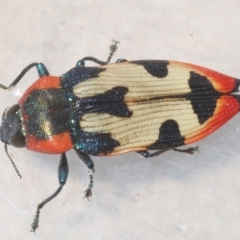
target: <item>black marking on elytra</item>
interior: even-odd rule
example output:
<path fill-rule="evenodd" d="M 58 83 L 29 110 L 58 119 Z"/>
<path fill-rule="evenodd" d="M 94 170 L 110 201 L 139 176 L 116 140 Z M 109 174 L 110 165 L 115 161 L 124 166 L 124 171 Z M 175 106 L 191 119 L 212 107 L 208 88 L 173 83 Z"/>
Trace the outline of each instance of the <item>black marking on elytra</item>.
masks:
<path fill-rule="evenodd" d="M 63 89 L 43 89 L 41 90 L 34 90 L 27 98 L 23 106 L 23 110 L 28 117 L 27 123 L 26 123 L 28 134 L 36 137 L 40 139 L 48 139 L 55 134 L 59 134 L 66 131 L 69 131 L 70 127 L 69 122 L 70 122 L 71 110 L 69 102 L 65 92 Z"/>
<path fill-rule="evenodd" d="M 180 132 L 178 123 L 174 120 L 166 120 L 160 127 L 159 132 L 159 136 L 157 141 L 148 147 L 149 150 L 160 149 L 166 149 L 178 147 L 184 145 L 184 141 L 185 139 L 181 134 Z"/>
<path fill-rule="evenodd" d="M 168 61 L 156 61 L 152 60 L 154 61 L 134 61 L 130 62 L 136 64 L 141 65 L 145 68 L 148 73 L 155 77 L 162 78 L 166 77 L 168 74 L 168 70 L 167 65 L 168 67 L 169 63 Z"/>
<path fill-rule="evenodd" d="M 91 78 L 95 78 L 99 77 L 99 73 L 100 73 L 106 70 L 106 68 L 92 67 L 76 67 L 70 70 L 66 73 L 62 75 L 62 84 L 66 90 L 71 91 L 73 90 L 71 89 L 79 83 L 87 80 Z M 100 80 L 101 82 L 101 79 Z"/>
<path fill-rule="evenodd" d="M 125 118 L 130 118 L 133 112 L 129 110 L 127 105 L 124 100 L 124 96 L 129 90 L 125 87 L 118 86 L 104 93 L 89 97 L 79 98 L 74 95 L 70 96 L 73 98 L 72 103 L 72 116 L 71 119 L 75 120 L 71 122 L 72 135 L 75 148 L 89 154 L 94 155 L 106 154 L 113 151 L 116 147 L 120 145 L 118 141 L 114 140 L 111 136 L 111 133 L 99 133 L 97 132 L 93 133 L 89 132 L 85 132 L 83 128 L 82 130 L 79 122 L 81 122 L 81 118 L 86 114 L 93 113 L 105 114 L 106 113 L 115 116 Z"/>
<path fill-rule="evenodd" d="M 115 87 L 112 89 L 101 94 L 98 94 L 94 96 L 82 98 L 78 100 L 77 101 L 81 107 L 80 111 L 82 116 L 83 115 L 87 113 L 106 113 L 119 117 L 129 117 L 132 115 L 132 111 L 129 110 L 127 105 L 124 100 L 124 95 L 128 92 L 128 88 L 118 86 L 120 87 Z"/>
<path fill-rule="evenodd" d="M 113 151 L 117 146 L 120 146 L 120 143 L 112 138 L 110 133 L 94 133 L 84 132 L 83 130 L 75 129 L 75 131 L 73 131 L 73 139 L 75 147 L 75 148 L 84 152 L 91 155 L 95 155 L 106 154 Z"/>
<path fill-rule="evenodd" d="M 190 72 L 190 74 L 189 85 L 191 89 L 191 93 L 187 94 L 186 99 L 191 101 L 192 106 L 195 114 L 197 114 L 198 118 L 200 124 L 202 124 L 206 121 L 211 117 L 212 117 L 216 108 L 216 104 L 218 99 L 222 94 L 216 90 L 215 89 L 212 84 L 210 80 L 206 77 L 201 75 L 194 72 Z"/>

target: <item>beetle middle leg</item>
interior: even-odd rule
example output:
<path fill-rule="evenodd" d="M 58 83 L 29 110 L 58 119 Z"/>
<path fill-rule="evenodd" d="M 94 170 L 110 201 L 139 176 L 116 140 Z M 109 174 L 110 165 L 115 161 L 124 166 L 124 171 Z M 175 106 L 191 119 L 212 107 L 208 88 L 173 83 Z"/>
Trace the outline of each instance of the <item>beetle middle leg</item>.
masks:
<path fill-rule="evenodd" d="M 32 227 L 31 231 L 34 232 L 35 232 L 36 228 L 38 228 L 39 219 L 40 215 L 40 211 L 43 207 L 46 204 L 54 198 L 59 194 L 63 187 L 66 182 L 68 174 L 68 164 L 67 160 L 66 155 L 64 152 L 61 156 L 60 162 L 58 170 L 58 180 L 60 185 L 58 189 L 50 196 L 38 205 L 37 210 L 35 215 L 34 220 L 31 226 Z"/>
<path fill-rule="evenodd" d="M 113 40 L 112 39 L 112 44 L 110 46 L 110 51 L 107 61 L 102 61 L 96 58 L 92 57 L 85 57 L 78 61 L 76 65 L 76 67 L 84 67 L 85 65 L 85 61 L 91 61 L 96 63 L 100 65 L 105 65 L 109 63 L 114 53 L 117 49 L 117 44 L 120 42 Z"/>
<path fill-rule="evenodd" d="M 93 196 L 92 195 L 93 181 L 93 174 L 95 170 L 94 169 L 94 164 L 92 160 L 89 155 L 76 149 L 75 150 L 76 152 L 79 157 L 82 161 L 87 168 L 88 166 L 89 172 L 89 177 L 90 179 L 88 188 L 86 189 L 84 193 L 85 195 L 84 197 L 88 199 L 89 201 L 89 197 Z"/>

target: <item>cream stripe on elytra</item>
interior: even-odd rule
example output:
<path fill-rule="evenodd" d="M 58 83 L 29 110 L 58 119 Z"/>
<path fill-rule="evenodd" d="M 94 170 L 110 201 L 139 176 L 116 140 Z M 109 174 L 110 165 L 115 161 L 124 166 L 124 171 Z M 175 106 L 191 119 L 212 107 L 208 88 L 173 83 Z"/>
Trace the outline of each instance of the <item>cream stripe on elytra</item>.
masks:
<path fill-rule="evenodd" d="M 74 87 L 73 91 L 76 96 L 80 98 L 87 97 L 95 96 L 97 94 L 101 94 L 117 86 L 123 86 L 128 88 L 128 92 L 125 96 L 125 101 L 132 98 L 137 99 L 142 99 L 151 97 L 160 96 L 179 95 L 189 93 L 191 90 L 188 85 L 188 81 L 190 77 L 190 73 L 188 69 L 176 66 L 167 65 L 168 70 L 168 74 L 165 78 L 160 78 L 152 76 L 143 66 L 131 63 L 120 63 L 116 68 L 116 64 L 112 65 L 108 65 L 107 70 L 99 73 L 99 77 L 95 78 L 91 78 L 86 81 L 81 82 Z"/>

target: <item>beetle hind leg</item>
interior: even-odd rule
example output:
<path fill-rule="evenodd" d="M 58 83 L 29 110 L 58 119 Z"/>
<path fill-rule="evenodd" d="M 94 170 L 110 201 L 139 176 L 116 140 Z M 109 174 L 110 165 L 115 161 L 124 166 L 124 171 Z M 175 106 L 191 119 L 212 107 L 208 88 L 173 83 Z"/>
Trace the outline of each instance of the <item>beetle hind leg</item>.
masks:
<path fill-rule="evenodd" d="M 92 160 L 89 155 L 76 149 L 75 150 L 76 152 L 79 157 L 86 167 L 88 167 L 89 171 L 89 180 L 90 178 L 88 187 L 85 191 L 84 194 L 85 195 L 84 198 L 87 198 L 89 201 L 89 199 L 92 195 L 93 181 L 93 174 L 95 170 L 94 169 L 94 164 Z"/>
<path fill-rule="evenodd" d="M 176 149 L 178 148 L 165 149 L 159 150 L 153 153 L 149 153 L 148 151 L 138 151 L 137 153 L 146 158 L 153 157 L 157 156 L 169 150 L 171 150 L 183 153 L 194 154 L 194 152 L 198 151 L 198 146 L 194 147 L 190 147 L 186 149 Z"/>
<path fill-rule="evenodd" d="M 163 149 L 165 150 L 160 150 L 153 153 L 149 153 L 148 151 L 137 151 L 137 153 L 146 158 L 153 157 L 157 156 L 169 150 L 172 150 L 170 149 Z"/>
<path fill-rule="evenodd" d="M 190 147 L 186 149 L 181 149 L 173 148 L 172 150 L 179 152 L 191 154 L 194 154 L 197 150 L 198 152 L 199 146 L 195 146 L 197 147 Z"/>
<path fill-rule="evenodd" d="M 59 187 L 55 192 L 38 205 L 37 210 L 35 215 L 34 220 L 31 226 L 32 227 L 31 231 L 34 232 L 35 232 L 36 228 L 38 228 L 40 213 L 40 211 L 43 207 L 46 204 L 54 198 L 59 194 L 63 187 L 66 182 L 68 174 L 68 164 L 67 159 L 65 154 L 64 152 L 61 156 L 60 162 L 58 170 L 58 178 L 60 186 Z"/>

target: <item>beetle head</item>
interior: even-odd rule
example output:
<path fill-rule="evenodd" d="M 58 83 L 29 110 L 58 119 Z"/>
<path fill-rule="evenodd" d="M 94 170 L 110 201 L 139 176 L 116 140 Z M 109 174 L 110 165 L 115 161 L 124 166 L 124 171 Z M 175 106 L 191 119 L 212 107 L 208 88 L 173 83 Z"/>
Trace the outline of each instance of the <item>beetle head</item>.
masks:
<path fill-rule="evenodd" d="M 15 147 L 25 147 L 25 138 L 23 134 L 22 133 L 22 122 L 20 116 L 19 109 L 20 109 L 18 104 L 11 106 L 10 108 L 5 110 L 2 117 L 2 121 L 0 129 L 0 133 L 1 141 L 5 143 L 5 144 L 9 144 Z"/>

